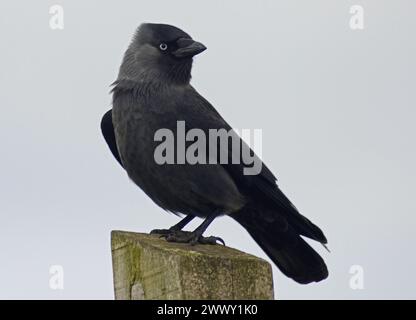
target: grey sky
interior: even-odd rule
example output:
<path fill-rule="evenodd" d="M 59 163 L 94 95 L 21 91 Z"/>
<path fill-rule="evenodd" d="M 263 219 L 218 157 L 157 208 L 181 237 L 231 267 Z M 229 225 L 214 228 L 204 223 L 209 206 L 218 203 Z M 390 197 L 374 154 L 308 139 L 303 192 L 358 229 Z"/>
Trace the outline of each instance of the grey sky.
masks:
<path fill-rule="evenodd" d="M 178 26 L 206 45 L 208 50 L 196 58 L 193 71 L 193 84 L 218 110 L 231 125 L 237 128 L 261 128 L 263 132 L 263 159 L 277 176 L 281 187 L 299 209 L 324 230 L 329 240 L 330 253 L 315 245 L 328 263 L 330 275 L 326 281 L 303 287 L 286 278 L 274 267 L 276 298 L 305 298 L 416 298 L 416 260 L 414 252 L 416 157 L 415 143 L 416 127 L 415 58 L 416 4 L 412 1 L 287 1 L 132 1 L 7 1 L 0 2 L 1 126 L 2 153 L 0 171 L 0 250 L 2 254 L 0 269 L 0 298 L 113 298 L 110 249 L 110 231 L 116 229 L 145 232 L 172 225 L 178 219 L 158 208 L 129 180 L 109 152 L 99 132 L 100 117 L 110 108 L 109 84 L 115 80 L 122 56 L 136 27 L 142 22 L 163 22 Z M 207 233 L 223 237 L 228 245 L 267 258 L 244 230 L 231 219 L 222 218 L 211 225 Z M 49 265 L 63 265 L 65 274 L 65 290 L 49 290 Z M 50 30 L 49 25 L 49 6 L 59 4 L 64 7 L 65 30 Z M 354 31 L 349 28 L 350 6 L 361 4 L 365 11 L 365 30 Z M 352 290 L 349 286 L 351 265 L 361 265 L 364 270 L 364 290 Z"/>

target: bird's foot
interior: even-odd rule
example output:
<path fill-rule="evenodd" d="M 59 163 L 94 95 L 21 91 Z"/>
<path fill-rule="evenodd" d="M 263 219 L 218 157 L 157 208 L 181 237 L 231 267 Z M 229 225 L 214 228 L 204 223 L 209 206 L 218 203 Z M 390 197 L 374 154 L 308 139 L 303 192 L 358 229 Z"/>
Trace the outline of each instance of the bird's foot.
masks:
<path fill-rule="evenodd" d="M 200 235 L 196 232 L 192 232 L 179 230 L 180 231 L 171 231 L 167 234 L 161 236 L 164 237 L 169 242 L 184 243 L 188 243 L 192 245 L 199 244 L 209 244 L 214 245 L 220 242 L 225 246 L 225 242 L 219 237 L 212 236 L 206 237 Z"/>
<path fill-rule="evenodd" d="M 161 235 L 162 237 L 166 236 L 174 231 L 170 229 L 155 229 L 150 231 L 150 234 Z"/>

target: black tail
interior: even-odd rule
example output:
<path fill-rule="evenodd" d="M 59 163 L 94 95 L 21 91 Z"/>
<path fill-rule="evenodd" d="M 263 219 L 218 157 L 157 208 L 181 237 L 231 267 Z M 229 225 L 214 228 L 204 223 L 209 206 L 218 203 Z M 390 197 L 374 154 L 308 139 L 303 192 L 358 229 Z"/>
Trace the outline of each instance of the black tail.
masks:
<path fill-rule="evenodd" d="M 299 283 L 304 284 L 321 281 L 328 277 L 328 271 L 324 261 L 300 235 L 281 215 L 268 213 L 266 215 L 259 213 L 241 211 L 232 215 L 233 218 L 242 225 L 276 265 L 284 274 Z"/>

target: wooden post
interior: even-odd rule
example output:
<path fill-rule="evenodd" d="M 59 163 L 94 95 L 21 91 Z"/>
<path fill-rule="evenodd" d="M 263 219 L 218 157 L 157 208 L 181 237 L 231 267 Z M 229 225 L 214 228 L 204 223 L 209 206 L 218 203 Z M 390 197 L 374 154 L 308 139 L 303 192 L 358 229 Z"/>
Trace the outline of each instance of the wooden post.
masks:
<path fill-rule="evenodd" d="M 168 299 L 186 300 L 191 299 L 273 299 L 273 287 L 271 266 L 268 262 L 256 257 L 222 245 L 195 245 L 172 243 L 160 238 L 156 235 L 152 235 L 119 231 L 112 231 L 111 238 L 115 299 L 129 300 Z"/>

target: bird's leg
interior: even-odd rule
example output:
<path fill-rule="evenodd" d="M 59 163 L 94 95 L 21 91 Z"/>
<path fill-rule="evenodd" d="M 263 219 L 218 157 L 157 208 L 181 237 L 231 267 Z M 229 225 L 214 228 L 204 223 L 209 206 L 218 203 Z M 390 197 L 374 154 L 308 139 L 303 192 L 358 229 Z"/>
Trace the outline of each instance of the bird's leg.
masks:
<path fill-rule="evenodd" d="M 193 215 L 186 215 L 183 219 L 179 221 L 179 222 L 168 229 L 155 229 L 150 232 L 150 234 L 169 235 L 167 234 L 173 233 L 173 232 L 182 230 L 187 224 L 195 218 L 195 216 Z"/>
<path fill-rule="evenodd" d="M 212 236 L 208 237 L 204 237 L 203 234 L 212 221 L 219 215 L 215 213 L 210 215 L 203 221 L 201 225 L 196 228 L 193 232 L 183 231 L 175 231 L 167 235 L 166 236 L 166 240 L 170 242 L 187 243 L 194 245 L 198 243 L 205 244 L 217 244 L 217 240 L 225 245 L 225 242 L 221 238 Z"/>

